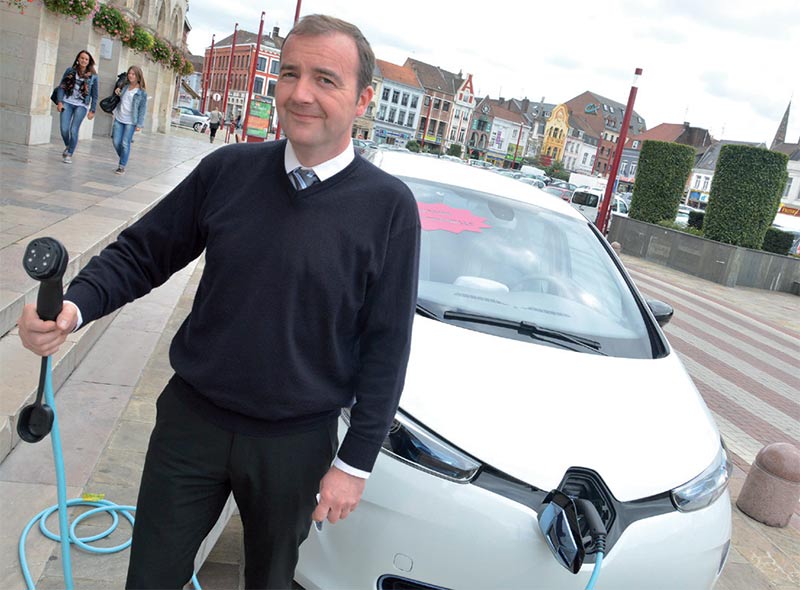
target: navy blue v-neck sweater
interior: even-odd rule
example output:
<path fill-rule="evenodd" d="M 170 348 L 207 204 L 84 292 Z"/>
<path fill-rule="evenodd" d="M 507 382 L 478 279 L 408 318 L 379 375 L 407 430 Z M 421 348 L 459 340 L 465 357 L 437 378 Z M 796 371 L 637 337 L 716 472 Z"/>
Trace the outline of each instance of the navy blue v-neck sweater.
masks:
<path fill-rule="evenodd" d="M 284 171 L 284 141 L 226 146 L 211 154 L 154 208 L 91 261 L 71 283 L 65 297 L 79 306 L 86 324 L 151 291 L 205 251 L 205 266 L 191 312 L 172 341 L 170 352 L 172 366 L 185 385 L 182 397 L 208 418 L 229 430 L 256 435 L 295 431 L 329 418 L 353 403 L 350 427 L 338 454 L 349 466 L 370 471 L 395 413 L 404 382 L 416 296 L 420 230 L 416 204 L 407 186 L 358 156 L 339 174 L 300 192 L 294 191 Z"/>

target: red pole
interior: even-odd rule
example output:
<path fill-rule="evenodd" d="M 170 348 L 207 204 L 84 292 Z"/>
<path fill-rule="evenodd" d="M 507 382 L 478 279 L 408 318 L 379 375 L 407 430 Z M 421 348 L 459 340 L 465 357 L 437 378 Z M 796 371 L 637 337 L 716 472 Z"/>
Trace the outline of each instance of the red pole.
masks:
<path fill-rule="evenodd" d="M 226 82 L 223 97 L 223 106 L 222 110 L 223 118 L 226 114 L 226 110 L 230 85 L 232 69 L 232 65 L 234 60 L 234 53 L 236 45 L 236 40 L 238 29 L 238 24 L 236 22 L 233 36 L 230 54 Z"/>
<path fill-rule="evenodd" d="M 206 74 L 204 77 L 204 86 L 203 91 L 202 106 L 201 111 L 205 113 L 206 111 L 207 96 L 208 92 L 213 56 L 215 37 L 215 35 L 212 35 L 211 47 L 208 59 L 208 67 L 206 70 Z"/>
<path fill-rule="evenodd" d="M 242 136 L 243 141 L 247 141 L 247 135 L 248 121 L 256 71 L 256 65 L 259 57 L 265 14 L 264 10 L 262 12 L 256 46 L 255 56 L 252 61 L 250 69 L 250 77 L 247 92 L 247 103 L 243 121 Z"/>
<path fill-rule="evenodd" d="M 296 10 L 294 20 L 295 25 L 299 19 L 301 8 L 302 0 L 297 0 L 296 6 Z M 275 139 L 279 141 L 281 134 L 281 126 L 279 120 L 276 130 L 276 135 Z"/>
<path fill-rule="evenodd" d="M 608 178 L 603 201 L 596 221 L 596 225 L 602 234 L 606 234 L 609 218 L 609 211 L 611 203 L 612 195 L 622 154 L 626 139 L 631 116 L 633 111 L 633 107 L 638 89 L 636 85 L 639 77 L 642 73 L 642 68 L 636 68 L 623 120 L 622 128 L 617 145 L 611 170 Z"/>

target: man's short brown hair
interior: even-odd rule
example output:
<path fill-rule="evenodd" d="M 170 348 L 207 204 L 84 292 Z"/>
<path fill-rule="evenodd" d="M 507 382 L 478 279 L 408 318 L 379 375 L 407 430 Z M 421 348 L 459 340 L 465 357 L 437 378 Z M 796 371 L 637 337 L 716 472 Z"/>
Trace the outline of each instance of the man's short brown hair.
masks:
<path fill-rule="evenodd" d="M 316 14 L 306 16 L 300 19 L 284 39 L 284 45 L 292 35 L 319 36 L 334 33 L 341 33 L 353 39 L 355 43 L 359 59 L 358 78 L 358 92 L 371 85 L 375 66 L 375 57 L 370 45 L 360 30 L 354 25 L 345 21 L 329 16 Z"/>

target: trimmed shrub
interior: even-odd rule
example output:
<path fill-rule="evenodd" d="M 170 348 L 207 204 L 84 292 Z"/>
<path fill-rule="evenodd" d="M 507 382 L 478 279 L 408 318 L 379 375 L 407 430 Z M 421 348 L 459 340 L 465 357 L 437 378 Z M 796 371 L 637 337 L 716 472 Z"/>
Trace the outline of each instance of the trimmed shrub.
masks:
<path fill-rule="evenodd" d="M 688 217 L 688 221 L 687 223 L 689 227 L 699 230 L 702 230 L 705 215 L 705 211 L 690 211 Z"/>
<path fill-rule="evenodd" d="M 451 144 L 447 151 L 447 154 L 453 156 L 457 157 L 461 157 L 462 153 L 462 145 L 460 144 Z"/>
<path fill-rule="evenodd" d="M 420 145 L 416 140 L 412 140 L 408 142 L 407 142 L 405 146 L 407 150 L 418 153 L 420 152 Z"/>
<path fill-rule="evenodd" d="M 707 238 L 721 242 L 749 248 L 760 249 L 767 231 L 774 219 L 780 205 L 780 198 L 788 177 L 787 167 L 788 155 L 762 148 L 730 144 L 722 147 L 712 183 L 704 224 L 704 233 Z"/>
<path fill-rule="evenodd" d="M 788 255 L 794 240 L 794 233 L 784 231 L 774 227 L 769 227 L 766 232 L 761 249 L 765 251 L 782 255 Z"/>
<path fill-rule="evenodd" d="M 692 147 L 666 142 L 646 140 L 643 144 L 639 160 L 629 216 L 640 221 L 656 224 L 661 221 L 671 221 L 675 219 L 683 194 L 686 181 L 690 174 L 694 163 L 695 151 Z"/>
<path fill-rule="evenodd" d="M 704 237 L 702 230 L 693 227 L 687 226 L 682 226 L 678 224 L 673 221 L 666 220 L 662 220 L 656 224 L 660 226 L 692 235 L 702 237 Z"/>

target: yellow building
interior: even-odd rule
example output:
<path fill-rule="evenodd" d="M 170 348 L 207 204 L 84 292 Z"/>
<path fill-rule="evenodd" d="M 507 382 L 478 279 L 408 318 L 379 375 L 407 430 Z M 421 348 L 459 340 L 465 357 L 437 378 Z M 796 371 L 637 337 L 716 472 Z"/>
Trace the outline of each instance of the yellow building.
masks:
<path fill-rule="evenodd" d="M 550 156 L 554 162 L 562 160 L 567 135 L 569 127 L 569 112 L 566 105 L 560 104 L 553 109 L 550 117 L 547 121 L 545 128 L 544 138 L 541 150 L 541 156 Z"/>

